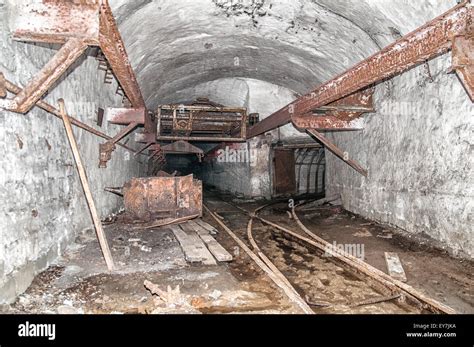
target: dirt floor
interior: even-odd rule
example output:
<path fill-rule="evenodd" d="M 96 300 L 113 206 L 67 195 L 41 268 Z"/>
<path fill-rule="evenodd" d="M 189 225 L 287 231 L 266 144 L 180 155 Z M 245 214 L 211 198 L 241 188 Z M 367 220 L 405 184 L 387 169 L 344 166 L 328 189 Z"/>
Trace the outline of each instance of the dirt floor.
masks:
<path fill-rule="evenodd" d="M 232 262 L 209 266 L 188 264 L 178 242 L 167 227 L 145 230 L 134 229 L 125 224 L 113 223 L 105 228 L 118 270 L 112 274 L 107 272 L 95 235 L 92 229 L 77 237 L 76 242 L 62 259 L 38 276 L 28 290 L 13 304 L 2 309 L 3 313 L 114 313 L 118 314 L 157 313 L 297 313 L 296 309 L 273 283 L 223 230 L 214 237 L 235 257 Z M 474 313 L 474 291 L 473 262 L 451 258 L 445 252 L 431 248 L 429 240 L 409 238 L 398 231 L 366 220 L 333 206 L 322 206 L 298 215 L 304 224 L 315 233 L 329 242 L 363 244 L 365 261 L 382 271 L 387 272 L 384 256 L 385 251 L 395 252 L 399 255 L 407 276 L 407 283 L 429 296 L 453 308 L 459 313 Z M 291 240 L 256 221 L 253 230 L 253 235 L 258 245 L 312 307 L 316 313 L 421 313 L 417 309 L 397 300 L 375 304 L 358 306 L 357 304 L 384 295 L 330 259 L 317 254 L 305 246 Z M 212 211 L 217 211 L 227 225 L 247 244 L 246 228 L 248 217 L 231 205 L 223 202 L 228 196 L 217 197 L 211 194 L 205 201 Z M 294 221 L 289 218 L 284 204 L 269 206 L 260 213 L 266 218 L 296 230 Z M 158 285 L 171 299 L 166 303 L 144 287 L 146 280 Z M 258 203 L 240 203 L 241 207 L 250 210 L 257 207 Z M 202 219 L 221 230 L 208 214 Z"/>

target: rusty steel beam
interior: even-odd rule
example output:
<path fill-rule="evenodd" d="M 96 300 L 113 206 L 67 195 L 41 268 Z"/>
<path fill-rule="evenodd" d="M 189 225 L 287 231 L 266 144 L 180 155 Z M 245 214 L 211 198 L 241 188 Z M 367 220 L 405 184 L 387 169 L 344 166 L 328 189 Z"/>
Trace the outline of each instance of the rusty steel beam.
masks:
<path fill-rule="evenodd" d="M 142 153 L 149 147 L 154 143 L 149 142 L 151 143 L 148 143 L 146 144 L 135 153 L 134 156 L 136 156 Z"/>
<path fill-rule="evenodd" d="M 111 140 L 112 138 L 104 133 L 99 131 L 88 125 L 70 116 L 69 115 L 70 120 L 73 125 L 86 131 L 96 136 L 103 138 L 107 140 Z M 62 119 L 61 113 L 58 109 L 42 100 L 36 101 L 36 106 L 42 109 L 56 117 Z M 6 90 L 14 94 L 18 94 L 23 90 L 11 82 L 5 79 L 5 86 Z M 133 153 L 136 153 L 135 150 L 121 143 L 116 144 L 120 146 Z"/>
<path fill-rule="evenodd" d="M 76 38 L 71 38 L 64 44 L 54 56 L 14 99 L 10 99 L 0 100 L 0 106 L 10 111 L 21 113 L 27 113 L 35 104 L 48 90 L 64 73 L 85 51 L 88 47 L 87 43 L 82 39 Z"/>
<path fill-rule="evenodd" d="M 474 29 L 471 33 L 471 36 L 457 37 L 454 41 L 453 48 L 453 52 L 452 67 L 456 72 L 472 101 L 474 102 Z"/>
<path fill-rule="evenodd" d="M 320 133 L 315 130 L 311 129 L 305 130 L 311 135 L 318 139 L 325 147 L 345 162 L 355 170 L 367 178 L 368 173 L 367 170 L 363 168 L 360 164 L 353 160 L 349 158 L 348 152 L 344 152 L 324 136 Z"/>
<path fill-rule="evenodd" d="M 148 133 L 142 132 L 135 132 L 134 137 L 135 142 L 140 143 L 156 143 L 157 139 L 155 134 Z"/>
<path fill-rule="evenodd" d="M 354 120 L 343 120 L 335 116 L 330 115 L 328 116 L 323 116 L 304 115 L 296 117 L 294 124 L 297 128 L 306 129 L 313 129 L 321 131 L 331 131 L 338 130 L 343 131 L 360 130 L 364 130 L 364 120 L 360 118 L 352 119 Z"/>
<path fill-rule="evenodd" d="M 138 123 L 130 123 L 127 127 L 123 128 L 120 132 L 111 139 L 104 143 L 99 145 L 99 168 L 107 168 L 107 163 L 111 158 L 112 152 L 116 149 L 115 144 L 135 129 L 138 125 Z"/>
<path fill-rule="evenodd" d="M 100 46 L 115 75 L 131 104 L 135 108 L 143 108 L 146 106 L 133 70 L 130 63 L 125 47 L 115 21 L 110 7 L 107 0 L 103 0 L 100 9 L 100 19 L 99 40 Z"/>
<path fill-rule="evenodd" d="M 63 44 L 72 38 L 78 38 L 83 40 L 89 45 L 97 46 L 99 35 L 99 5 L 100 1 L 95 0 L 87 1 L 73 1 L 45 0 L 26 3 L 21 5 L 21 9 L 12 21 L 13 31 L 13 39 L 21 41 L 33 42 L 56 43 Z"/>
<path fill-rule="evenodd" d="M 145 120 L 146 108 L 107 108 L 105 111 L 106 118 L 109 123 L 123 125 L 127 125 L 131 123 L 144 124 Z"/>
<path fill-rule="evenodd" d="M 161 146 L 161 150 L 166 154 L 204 154 L 203 150 L 193 145 L 188 142 L 180 140 L 169 144 L 167 145 Z"/>
<path fill-rule="evenodd" d="M 186 136 L 158 136 L 157 139 L 159 141 L 175 141 L 182 140 L 186 141 L 205 142 L 244 142 L 247 140 L 244 138 L 220 137 L 206 136 L 190 136 L 192 137 Z"/>
<path fill-rule="evenodd" d="M 373 87 L 368 89 L 358 92 L 343 98 L 326 106 L 323 106 L 313 111 L 313 115 L 294 115 L 292 120 L 295 127 L 305 129 L 312 129 L 324 131 L 335 131 L 362 130 L 364 125 L 364 120 L 360 117 L 365 113 L 374 112 L 373 105 Z"/>
<path fill-rule="evenodd" d="M 472 19 L 473 8 L 469 1 L 465 1 L 450 10 L 388 46 L 379 52 L 364 60 L 352 68 L 317 88 L 313 91 L 297 99 L 249 129 L 248 138 L 254 137 L 290 122 L 295 115 L 304 115 L 319 107 L 324 106 L 369 86 L 393 77 L 420 64 L 447 52 L 452 48 L 453 40 L 459 36 L 464 36 L 469 32 Z"/>
<path fill-rule="evenodd" d="M 43 95 L 77 58 L 84 53 L 88 46 L 100 46 L 112 70 L 125 94 L 135 108 L 144 108 L 145 104 L 110 7 L 106 0 L 76 1 L 43 0 L 28 4 L 22 4 L 19 13 L 14 20 L 14 39 L 21 41 L 55 43 L 64 44 L 55 56 L 37 75 L 14 100 L 0 100 L 0 107 L 16 112 L 26 113 L 34 104 Z M 147 131 L 154 132 L 154 123 L 149 116 L 144 118 Z"/>

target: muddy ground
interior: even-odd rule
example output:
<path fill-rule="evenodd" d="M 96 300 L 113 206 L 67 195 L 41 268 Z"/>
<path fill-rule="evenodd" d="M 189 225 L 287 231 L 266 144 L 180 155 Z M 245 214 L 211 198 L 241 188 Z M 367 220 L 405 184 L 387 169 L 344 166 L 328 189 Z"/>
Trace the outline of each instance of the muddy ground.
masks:
<path fill-rule="evenodd" d="M 191 265 L 186 262 L 182 250 L 169 229 L 165 227 L 148 230 L 134 230 L 124 223 L 113 223 L 105 228 L 118 270 L 112 274 L 107 271 L 92 229 L 79 235 L 64 257 L 36 278 L 28 290 L 14 304 L 0 308 L 3 313 L 111 313 L 120 314 L 155 313 L 297 313 L 296 309 L 260 269 L 235 243 L 223 230 L 214 237 L 235 257 L 231 263 L 221 263 L 215 266 Z M 386 273 L 384 251 L 397 252 L 404 267 L 409 285 L 462 313 L 474 313 L 473 262 L 452 258 L 446 252 L 432 247 L 429 240 L 410 238 L 391 228 L 368 221 L 338 208 L 324 206 L 299 214 L 303 223 L 315 233 L 329 242 L 364 244 L 365 261 Z M 316 313 L 420 313 L 419 309 L 407 305 L 398 299 L 376 304 L 356 306 L 366 300 L 383 296 L 364 280 L 303 245 L 291 240 L 256 221 L 253 231 L 254 238 L 263 251 L 309 303 Z M 249 245 L 246 234 L 248 217 L 231 205 L 222 201 L 230 198 L 211 196 L 205 200 L 211 210 L 218 211 L 228 226 Z M 268 219 L 297 230 L 287 213 L 285 204 L 269 206 L 261 212 Z M 144 280 L 151 281 L 173 297 L 174 303 L 165 303 L 145 288 Z M 206 215 L 202 219 L 221 230 L 210 216 Z M 259 204 L 241 203 L 241 207 L 251 210 Z"/>

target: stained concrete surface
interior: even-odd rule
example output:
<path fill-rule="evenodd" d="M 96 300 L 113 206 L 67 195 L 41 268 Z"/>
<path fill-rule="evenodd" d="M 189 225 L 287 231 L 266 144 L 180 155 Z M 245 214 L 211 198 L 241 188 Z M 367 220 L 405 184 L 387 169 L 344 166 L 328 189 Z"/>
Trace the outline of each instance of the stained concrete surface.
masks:
<path fill-rule="evenodd" d="M 0 109 L 0 199 L 2 207 L 0 211 L 0 303 L 11 302 L 29 286 L 35 275 L 44 270 L 61 255 L 79 232 L 90 225 L 91 220 L 62 121 L 35 106 L 26 116 Z M 43 99 L 57 108 L 59 98 L 64 98 L 68 114 L 113 137 L 123 127 L 104 123 L 101 128 L 97 124 L 97 109 L 122 105 L 122 97 L 116 93 L 117 83 L 114 79 L 110 84 L 103 84 L 104 72 L 98 70 L 99 63 L 94 56 L 94 49 L 89 49 L 65 74 Z M 97 207 L 103 217 L 118 211 L 122 206 L 122 199 L 112 194 L 105 194 L 103 189 L 107 186 L 120 186 L 133 176 L 142 176 L 145 166 L 128 151 L 118 146 L 107 169 L 98 169 L 99 145 L 105 140 L 75 127 L 74 132 Z M 25 86 L 57 51 L 58 45 L 37 44 L 12 41 L 9 24 L 19 2 L 9 1 L 0 1 L 0 70 L 8 80 L 19 86 Z M 134 140 L 129 138 L 128 146 L 135 147 Z"/>
<path fill-rule="evenodd" d="M 450 55 L 445 55 L 429 62 L 429 71 L 424 64 L 392 80 L 390 90 L 381 85 L 377 87 L 375 95 L 375 113 L 365 115 L 366 125 L 362 132 L 331 133 L 326 136 L 368 170 L 368 178 L 363 177 L 330 152 L 326 150 L 326 172 L 327 196 L 341 194 L 344 208 L 367 218 L 394 226 L 413 234 L 426 235 L 437 240 L 453 255 L 472 260 L 474 255 L 474 165 L 473 157 L 474 140 L 474 106 L 455 74 L 447 74 L 450 65 Z"/>

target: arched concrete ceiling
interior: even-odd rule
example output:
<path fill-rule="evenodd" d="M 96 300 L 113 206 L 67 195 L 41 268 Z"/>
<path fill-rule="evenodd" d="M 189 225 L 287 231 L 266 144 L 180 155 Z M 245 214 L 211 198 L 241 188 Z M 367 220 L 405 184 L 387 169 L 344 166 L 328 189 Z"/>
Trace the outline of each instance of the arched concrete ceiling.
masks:
<path fill-rule="evenodd" d="M 445 11 L 456 4 L 456 0 L 225 0 L 110 0 L 112 7 L 148 107 L 153 108 L 164 102 L 180 102 L 191 99 L 199 92 L 199 85 L 208 88 L 210 82 L 218 80 L 236 83 L 232 79 L 249 78 L 277 85 L 300 94 L 304 93 L 341 72 L 405 34 Z M 229 95 L 229 106 L 236 97 Z"/>

